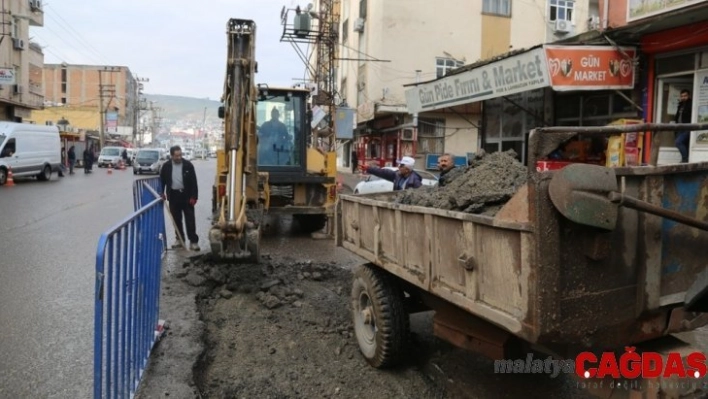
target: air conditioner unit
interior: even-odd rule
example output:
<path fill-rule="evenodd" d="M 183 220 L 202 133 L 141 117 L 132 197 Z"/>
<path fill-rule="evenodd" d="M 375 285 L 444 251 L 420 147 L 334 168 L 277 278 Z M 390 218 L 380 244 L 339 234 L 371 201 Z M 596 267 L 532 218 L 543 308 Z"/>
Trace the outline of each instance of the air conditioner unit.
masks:
<path fill-rule="evenodd" d="M 354 31 L 359 32 L 361 32 L 360 33 L 364 31 L 365 24 L 365 20 L 362 18 L 357 18 L 354 24 Z"/>
<path fill-rule="evenodd" d="M 563 20 L 560 19 L 555 21 L 555 32 L 558 33 L 570 33 L 572 29 L 571 21 Z"/>
<path fill-rule="evenodd" d="M 13 41 L 13 47 L 14 49 L 23 50 L 25 49 L 25 45 L 24 40 L 18 38 L 14 38 Z"/>
<path fill-rule="evenodd" d="M 598 16 L 593 16 L 589 18 L 588 29 L 590 30 L 594 30 L 599 28 L 600 26 L 600 17 Z"/>
<path fill-rule="evenodd" d="M 41 0 L 30 0 L 29 3 L 32 10 L 37 10 L 41 9 Z"/>
<path fill-rule="evenodd" d="M 408 141 L 415 141 L 416 139 L 414 130 L 410 129 L 404 129 L 401 136 L 401 140 Z"/>
<path fill-rule="evenodd" d="M 21 85 L 17 84 L 16 86 L 15 84 L 14 93 L 17 94 L 22 94 L 24 91 L 24 87 Z"/>

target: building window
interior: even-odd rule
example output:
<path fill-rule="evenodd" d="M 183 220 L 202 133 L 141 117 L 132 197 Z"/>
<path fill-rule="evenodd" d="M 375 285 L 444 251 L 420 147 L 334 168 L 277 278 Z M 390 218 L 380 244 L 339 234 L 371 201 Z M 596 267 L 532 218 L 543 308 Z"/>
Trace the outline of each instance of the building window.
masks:
<path fill-rule="evenodd" d="M 511 0 L 483 0 L 483 13 L 488 14 L 511 17 Z"/>
<path fill-rule="evenodd" d="M 419 118 L 418 131 L 418 153 L 442 154 L 444 151 L 445 127 L 445 119 L 441 119 Z"/>
<path fill-rule="evenodd" d="M 464 62 L 452 59 L 453 58 L 445 58 L 437 57 L 436 60 L 436 68 L 437 78 L 440 78 L 446 75 L 450 71 L 456 68 L 458 68 L 464 65 Z"/>
<path fill-rule="evenodd" d="M 342 27 L 342 43 L 345 44 L 346 44 L 348 37 L 349 25 L 349 21 L 348 19 L 344 21 Z"/>
<path fill-rule="evenodd" d="M 489 153 L 503 151 L 514 150 L 521 162 L 526 163 L 526 151 L 527 147 L 526 140 L 528 134 L 533 128 L 546 125 L 543 120 L 545 93 L 543 89 L 538 89 L 512 95 L 502 98 L 500 97 L 483 101 L 483 116 L 482 149 Z"/>
<path fill-rule="evenodd" d="M 64 97 L 61 98 L 61 103 L 64 104 L 68 103 L 67 102 L 67 99 Z"/>
<path fill-rule="evenodd" d="M 359 17 L 365 19 L 367 15 L 367 0 L 360 0 L 359 3 Z"/>
<path fill-rule="evenodd" d="M 572 21 L 573 9 L 574 5 L 574 1 L 568 0 L 550 0 L 550 21 L 555 21 L 559 20 Z"/>

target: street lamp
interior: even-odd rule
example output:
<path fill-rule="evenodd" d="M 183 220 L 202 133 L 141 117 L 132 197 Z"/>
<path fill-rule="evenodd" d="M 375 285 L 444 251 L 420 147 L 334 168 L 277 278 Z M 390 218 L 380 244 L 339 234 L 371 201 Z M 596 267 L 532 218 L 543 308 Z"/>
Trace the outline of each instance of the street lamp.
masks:
<path fill-rule="evenodd" d="M 70 122 L 66 119 L 63 116 L 57 123 L 57 125 L 62 132 L 66 132 L 67 128 L 70 124 Z"/>

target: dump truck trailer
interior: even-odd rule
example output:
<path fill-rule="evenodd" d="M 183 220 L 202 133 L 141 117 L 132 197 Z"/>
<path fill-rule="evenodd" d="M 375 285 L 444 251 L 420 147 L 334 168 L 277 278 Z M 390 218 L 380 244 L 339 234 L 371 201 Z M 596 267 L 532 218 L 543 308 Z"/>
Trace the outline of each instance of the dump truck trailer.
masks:
<path fill-rule="evenodd" d="M 545 128 L 532 131 L 529 138 L 527 183 L 494 217 L 397 203 L 390 198 L 398 194 L 340 195 L 337 207 L 337 244 L 367 260 L 355 273 L 352 291 L 353 322 L 361 351 L 372 366 L 383 367 L 395 364 L 404 348 L 409 313 L 435 309 L 434 334 L 454 344 L 502 360 L 529 347 L 563 358 L 591 349 L 620 348 L 708 325 L 706 309 L 689 309 L 688 304 L 705 304 L 708 230 L 708 163 L 612 168 L 600 167 L 614 183 L 614 196 L 586 187 L 577 187 L 562 198 L 552 198 L 550 187 L 571 181 L 581 169 L 560 178 L 561 171 L 536 171 L 536 160 L 552 151 L 558 143 L 578 132 L 590 134 L 676 130 L 679 126 L 659 125 L 641 125 L 618 128 Z M 654 213 L 665 211 L 664 217 L 629 207 L 632 198 Z M 707 129 L 708 125 L 691 125 L 689 130 Z M 587 216 L 597 210 L 597 220 Z M 691 225 L 678 222 L 683 216 Z M 583 181 L 570 183 L 582 186 Z"/>

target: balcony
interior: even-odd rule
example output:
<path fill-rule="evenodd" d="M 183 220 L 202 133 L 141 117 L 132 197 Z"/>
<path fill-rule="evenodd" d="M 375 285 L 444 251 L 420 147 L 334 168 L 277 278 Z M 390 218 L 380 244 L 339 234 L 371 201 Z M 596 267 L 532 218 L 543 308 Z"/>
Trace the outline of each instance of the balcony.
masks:
<path fill-rule="evenodd" d="M 40 27 L 44 26 L 43 0 L 25 0 L 28 4 L 28 18 L 30 26 Z"/>

